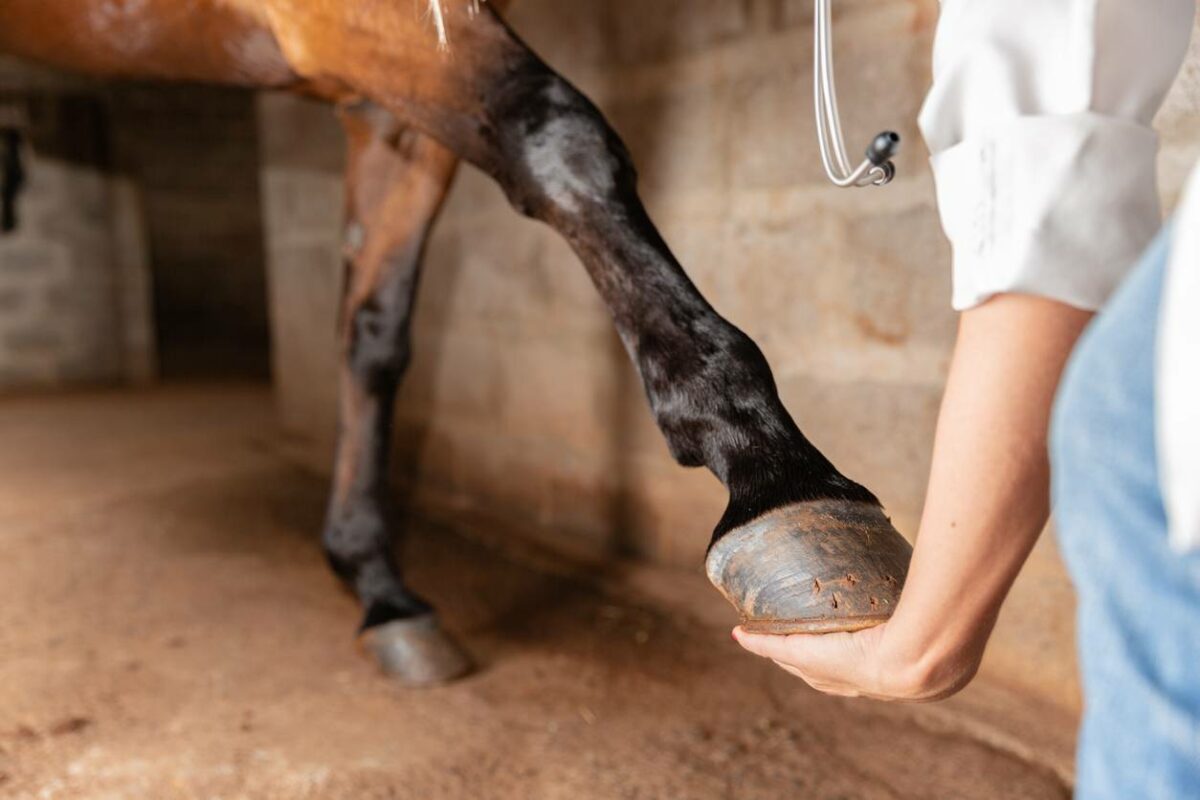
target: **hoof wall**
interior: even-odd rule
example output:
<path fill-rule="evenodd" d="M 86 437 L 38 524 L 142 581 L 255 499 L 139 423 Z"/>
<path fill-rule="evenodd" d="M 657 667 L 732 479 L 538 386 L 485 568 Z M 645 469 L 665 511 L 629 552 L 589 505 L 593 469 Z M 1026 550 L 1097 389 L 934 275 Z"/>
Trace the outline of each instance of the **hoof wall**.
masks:
<path fill-rule="evenodd" d="M 385 673 L 396 678 L 405 685 L 417 687 L 446 683 L 469 673 L 474 667 L 468 655 L 451 637 L 442 630 L 433 613 L 417 617 L 395 620 L 372 628 L 364 633 L 364 642 Z"/>
<path fill-rule="evenodd" d="M 774 634 L 849 632 L 871 627 L 887 620 L 893 612 L 905 580 L 912 551 L 877 505 L 842 501 L 814 501 L 779 508 L 727 533 L 712 546 L 705 564 L 710 581 L 740 613 L 742 627 L 751 632 Z"/>

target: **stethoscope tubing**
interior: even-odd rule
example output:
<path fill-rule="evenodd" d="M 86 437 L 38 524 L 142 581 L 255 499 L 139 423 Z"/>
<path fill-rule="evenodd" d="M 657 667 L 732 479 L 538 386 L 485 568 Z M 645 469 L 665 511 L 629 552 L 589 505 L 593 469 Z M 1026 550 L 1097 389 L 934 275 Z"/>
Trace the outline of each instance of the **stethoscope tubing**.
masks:
<path fill-rule="evenodd" d="M 840 117 L 833 63 L 831 0 L 814 0 L 814 81 L 813 98 L 820 157 L 827 176 L 832 183 L 843 188 L 887 185 L 896 174 L 891 158 L 899 147 L 899 136 L 890 132 L 883 132 L 877 136 L 868 149 L 866 158 L 853 169 L 846 151 Z"/>

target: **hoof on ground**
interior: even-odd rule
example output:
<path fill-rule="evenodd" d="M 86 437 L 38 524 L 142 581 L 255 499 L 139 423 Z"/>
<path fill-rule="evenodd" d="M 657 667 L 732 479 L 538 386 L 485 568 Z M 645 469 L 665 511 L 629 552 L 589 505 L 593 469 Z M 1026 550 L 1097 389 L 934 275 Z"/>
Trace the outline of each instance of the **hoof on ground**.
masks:
<path fill-rule="evenodd" d="M 365 646 L 373 655 L 384 672 L 406 686 L 418 687 L 442 684 L 464 676 L 472 670 L 473 665 L 469 656 L 440 626 L 434 613 L 391 621 L 368 629 L 363 635 Z"/>
<path fill-rule="evenodd" d="M 742 627 L 750 632 L 775 634 L 840 632 L 860 630 L 885 622 L 893 613 L 906 577 L 913 549 L 891 525 L 879 506 L 867 503 L 825 500 L 795 504 L 776 509 L 727 533 L 712 546 L 705 564 L 710 581 L 740 613 Z"/>

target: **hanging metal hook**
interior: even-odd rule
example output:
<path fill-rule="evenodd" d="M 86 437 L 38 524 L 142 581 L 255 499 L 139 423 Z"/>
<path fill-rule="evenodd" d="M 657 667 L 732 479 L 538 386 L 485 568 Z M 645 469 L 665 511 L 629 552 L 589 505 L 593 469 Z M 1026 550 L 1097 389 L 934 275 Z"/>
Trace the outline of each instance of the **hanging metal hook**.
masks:
<path fill-rule="evenodd" d="M 814 17 L 814 103 L 820 154 L 825 171 L 831 181 L 839 187 L 884 186 L 893 179 L 896 171 L 892 159 L 899 150 L 900 136 L 892 131 L 885 131 L 878 134 L 867 148 L 864 160 L 852 169 L 847 155 L 840 120 L 833 66 L 831 0 L 815 0 Z"/>

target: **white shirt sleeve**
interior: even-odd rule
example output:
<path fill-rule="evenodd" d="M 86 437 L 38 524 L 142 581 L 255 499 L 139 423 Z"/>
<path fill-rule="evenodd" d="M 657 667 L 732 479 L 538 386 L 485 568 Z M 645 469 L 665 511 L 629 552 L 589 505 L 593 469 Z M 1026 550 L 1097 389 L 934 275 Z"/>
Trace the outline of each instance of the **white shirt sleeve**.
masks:
<path fill-rule="evenodd" d="M 919 120 L 931 153 L 942 224 L 954 250 L 954 308 L 967 309 L 1000 292 L 1021 292 L 1050 297 L 1083 309 L 1099 309 L 1162 225 L 1155 173 L 1158 142 L 1150 123 L 1181 66 L 1192 28 L 1196 0 L 943 0 L 934 53 L 934 81 Z"/>

